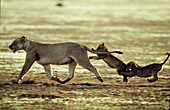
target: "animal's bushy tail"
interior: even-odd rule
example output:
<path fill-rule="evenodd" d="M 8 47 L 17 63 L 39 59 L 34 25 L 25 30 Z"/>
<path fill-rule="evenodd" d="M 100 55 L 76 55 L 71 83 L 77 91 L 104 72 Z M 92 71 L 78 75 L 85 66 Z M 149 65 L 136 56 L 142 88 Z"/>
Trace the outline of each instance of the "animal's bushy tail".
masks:
<path fill-rule="evenodd" d="M 103 54 L 114 53 L 123 54 L 123 52 L 119 51 L 117 51 L 105 52 L 96 51 L 85 46 L 84 47 L 85 49 L 90 52 L 96 54 Z"/>
<path fill-rule="evenodd" d="M 167 52 L 166 55 L 168 55 L 166 59 L 165 59 L 163 63 L 160 64 L 164 65 L 166 63 L 169 58 L 170 54 L 170 53 Z"/>

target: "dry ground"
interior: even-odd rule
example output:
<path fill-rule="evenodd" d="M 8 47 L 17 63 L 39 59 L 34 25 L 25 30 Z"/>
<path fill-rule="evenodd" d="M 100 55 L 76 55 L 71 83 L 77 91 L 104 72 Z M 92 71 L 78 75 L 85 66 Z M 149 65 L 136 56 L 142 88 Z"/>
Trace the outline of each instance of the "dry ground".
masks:
<path fill-rule="evenodd" d="M 14 54 L 7 48 L 13 39 L 26 34 L 30 39 L 47 43 L 66 42 L 77 42 L 95 48 L 100 43 L 105 42 L 110 50 L 119 50 L 125 53 L 122 55 L 113 54 L 126 63 L 133 60 L 142 66 L 155 62 L 162 62 L 166 57 L 165 53 L 170 51 L 170 15 L 169 0 L 109 0 L 58 0 L 60 1 L 52 0 L 45 1 L 39 0 L 3 0 L 1 3 L 1 18 L 0 41 L 0 109 L 9 110 L 37 109 L 64 110 L 70 109 L 85 110 L 101 110 L 105 109 L 112 110 L 133 110 L 137 109 L 142 110 L 169 110 L 170 94 L 170 65 L 169 61 L 165 64 L 163 71 L 158 74 L 159 80 L 153 83 L 148 83 L 146 79 L 139 78 L 135 77 L 130 79 L 128 84 L 124 84 L 122 81 L 122 76 L 117 75 L 115 69 L 110 68 L 102 61 L 97 61 L 91 60 L 92 64 L 98 69 L 105 82 L 101 83 L 95 78 L 93 74 L 79 66 L 76 69 L 75 77 L 69 83 L 62 85 L 47 79 L 42 66 L 35 63 L 27 75 L 26 75 L 22 84 L 11 84 L 10 80 L 17 77 L 21 69 L 24 62 L 25 54 L 23 51 Z M 63 66 L 53 66 L 54 74 L 63 80 L 68 74 L 68 65 Z M 62 3 L 64 6 L 57 6 L 58 3 Z M 90 52 L 89 55 L 93 55 Z"/>

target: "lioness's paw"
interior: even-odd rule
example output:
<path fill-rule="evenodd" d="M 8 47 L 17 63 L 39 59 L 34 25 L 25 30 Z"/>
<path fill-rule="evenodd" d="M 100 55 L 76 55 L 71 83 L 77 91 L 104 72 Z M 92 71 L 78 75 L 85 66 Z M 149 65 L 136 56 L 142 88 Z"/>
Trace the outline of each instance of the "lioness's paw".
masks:
<path fill-rule="evenodd" d="M 61 82 L 59 83 L 61 84 L 65 84 L 67 82 L 63 81 Z"/>
<path fill-rule="evenodd" d="M 103 82 L 105 81 L 101 78 L 99 78 L 100 83 L 101 82 Z"/>
<path fill-rule="evenodd" d="M 10 81 L 14 84 L 18 84 L 18 81 L 14 80 L 12 80 Z"/>
<path fill-rule="evenodd" d="M 54 76 L 50 79 L 53 80 L 54 80 L 60 83 L 60 84 L 64 84 L 60 79 L 55 76 Z"/>

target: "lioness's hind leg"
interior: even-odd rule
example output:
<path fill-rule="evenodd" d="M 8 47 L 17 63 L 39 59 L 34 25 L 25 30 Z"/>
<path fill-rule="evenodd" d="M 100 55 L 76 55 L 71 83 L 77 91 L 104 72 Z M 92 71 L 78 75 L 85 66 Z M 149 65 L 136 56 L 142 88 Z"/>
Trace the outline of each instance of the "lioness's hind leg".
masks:
<path fill-rule="evenodd" d="M 86 67 L 85 68 L 87 69 L 93 73 L 94 73 L 96 77 L 97 77 L 100 82 L 104 82 L 100 75 L 99 74 L 96 68 L 91 65 L 92 66 Z"/>
<path fill-rule="evenodd" d="M 61 81 L 55 76 L 54 76 L 52 71 L 51 68 L 50 64 L 48 65 L 43 65 L 44 68 L 46 72 L 48 79 L 57 81 L 57 82 L 61 83 Z"/>
<path fill-rule="evenodd" d="M 67 78 L 63 81 L 60 83 L 64 84 L 72 79 L 74 76 L 75 69 L 77 64 L 74 60 L 73 62 L 69 63 L 69 74 Z"/>
<path fill-rule="evenodd" d="M 78 64 L 83 67 L 95 74 L 95 75 L 98 79 L 100 82 L 104 82 L 100 75 L 99 74 L 97 70 L 90 62 L 88 58 L 86 59 L 81 60 L 83 59 L 80 60 L 82 61 L 78 61 Z"/>
<path fill-rule="evenodd" d="M 51 66 L 49 65 L 43 65 L 45 71 L 47 76 L 47 78 L 51 80 L 53 75 L 53 72 L 51 70 Z"/>

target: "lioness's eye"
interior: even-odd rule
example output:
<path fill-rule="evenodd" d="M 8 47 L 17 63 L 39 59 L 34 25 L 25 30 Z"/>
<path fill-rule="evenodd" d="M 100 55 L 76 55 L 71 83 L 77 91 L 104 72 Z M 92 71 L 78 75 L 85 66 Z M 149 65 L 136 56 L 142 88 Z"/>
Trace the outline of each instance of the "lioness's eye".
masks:
<path fill-rule="evenodd" d="M 16 45 L 17 43 L 17 41 L 15 41 L 14 40 L 13 45 Z"/>

